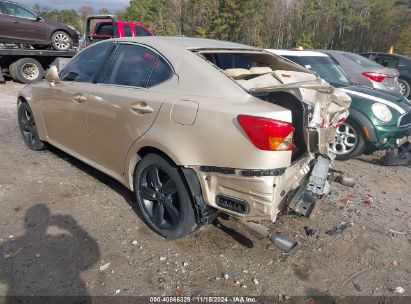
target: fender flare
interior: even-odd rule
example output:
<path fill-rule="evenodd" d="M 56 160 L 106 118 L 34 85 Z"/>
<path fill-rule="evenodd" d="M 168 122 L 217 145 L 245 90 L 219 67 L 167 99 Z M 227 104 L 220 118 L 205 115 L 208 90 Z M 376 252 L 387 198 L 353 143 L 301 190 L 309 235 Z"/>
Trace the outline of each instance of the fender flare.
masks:
<path fill-rule="evenodd" d="M 377 137 L 374 125 L 373 124 L 363 113 L 358 110 L 353 108 L 349 108 L 349 114 L 348 118 L 352 119 L 358 123 L 362 128 L 362 131 L 364 136 L 367 141 L 373 142 L 377 142 Z M 367 128 L 368 130 L 368 136 L 365 132 L 363 128 Z"/>

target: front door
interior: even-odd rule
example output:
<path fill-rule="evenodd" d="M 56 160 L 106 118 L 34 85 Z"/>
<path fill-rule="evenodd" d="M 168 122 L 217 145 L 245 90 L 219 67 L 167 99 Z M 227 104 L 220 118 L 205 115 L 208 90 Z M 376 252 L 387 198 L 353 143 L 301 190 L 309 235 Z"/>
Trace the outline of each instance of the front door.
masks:
<path fill-rule="evenodd" d="M 107 53 L 111 50 L 112 42 L 105 42 L 89 47 L 74 57 L 60 74 L 60 81 L 55 83 L 49 83 L 47 89 L 42 90 L 42 112 L 44 125 L 47 133 L 48 139 L 52 144 L 60 145 L 86 157 L 90 158 L 90 144 L 87 129 L 87 108 L 91 94 L 92 84 L 105 61 Z"/>

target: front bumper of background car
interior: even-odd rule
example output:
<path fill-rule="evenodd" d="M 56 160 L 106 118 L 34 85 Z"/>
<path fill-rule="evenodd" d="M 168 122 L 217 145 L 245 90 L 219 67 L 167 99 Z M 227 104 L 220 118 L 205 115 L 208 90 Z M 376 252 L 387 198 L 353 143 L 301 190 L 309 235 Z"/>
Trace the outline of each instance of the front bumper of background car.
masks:
<path fill-rule="evenodd" d="M 375 131 L 377 138 L 377 142 L 373 144 L 379 149 L 396 149 L 407 141 L 411 135 L 411 125 L 405 127 L 391 126 L 375 126 Z"/>

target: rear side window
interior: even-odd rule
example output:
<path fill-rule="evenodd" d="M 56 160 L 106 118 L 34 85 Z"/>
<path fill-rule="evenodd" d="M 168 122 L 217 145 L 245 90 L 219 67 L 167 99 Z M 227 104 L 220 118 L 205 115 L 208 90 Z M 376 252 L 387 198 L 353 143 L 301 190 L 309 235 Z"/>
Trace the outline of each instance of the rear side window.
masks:
<path fill-rule="evenodd" d="M 139 26 L 135 26 L 136 36 L 140 37 L 141 36 L 152 36 L 152 34 L 147 30 L 143 27 Z"/>
<path fill-rule="evenodd" d="M 378 55 L 375 59 L 376 62 L 381 65 L 388 68 L 397 68 L 398 66 L 398 58 L 392 56 L 382 55 Z"/>
<path fill-rule="evenodd" d="M 173 73 L 173 71 L 169 65 L 163 58 L 159 56 L 153 68 L 150 79 L 148 83 L 148 87 L 154 86 L 161 83 L 166 81 L 167 80 L 172 77 Z"/>
<path fill-rule="evenodd" d="M 342 53 L 343 56 L 357 63 L 358 64 L 363 67 L 370 68 L 372 67 L 377 68 L 381 68 L 381 66 L 373 61 L 366 58 L 360 55 L 352 53 Z"/>
<path fill-rule="evenodd" d="M 125 24 L 123 25 L 125 37 L 133 37 L 133 35 L 130 25 Z"/>
<path fill-rule="evenodd" d="M 2 14 L 6 14 L 7 13 L 5 9 L 3 4 L 0 2 L 0 13 Z"/>
<path fill-rule="evenodd" d="M 72 59 L 67 66 L 60 74 L 60 79 L 64 81 L 85 82 L 93 82 L 98 70 L 104 63 L 105 56 L 112 46 L 112 42 L 105 42 L 90 46 L 81 52 Z"/>
<path fill-rule="evenodd" d="M 111 64 L 107 71 L 103 82 L 107 84 L 112 84 L 129 86 L 140 87 L 146 87 L 153 67 L 157 59 L 157 55 L 147 48 L 135 45 L 128 45 L 120 45 L 116 52 Z"/>
<path fill-rule="evenodd" d="M 98 24 L 96 26 L 95 34 L 97 35 L 101 35 L 114 36 L 114 29 L 112 24 L 102 23 Z"/>
<path fill-rule="evenodd" d="M 165 81 L 173 75 L 173 71 L 166 61 L 153 51 L 145 47 L 131 44 L 125 44 L 119 46 L 107 71 L 103 83 L 110 84 L 129 86 L 144 88 L 153 86 Z"/>

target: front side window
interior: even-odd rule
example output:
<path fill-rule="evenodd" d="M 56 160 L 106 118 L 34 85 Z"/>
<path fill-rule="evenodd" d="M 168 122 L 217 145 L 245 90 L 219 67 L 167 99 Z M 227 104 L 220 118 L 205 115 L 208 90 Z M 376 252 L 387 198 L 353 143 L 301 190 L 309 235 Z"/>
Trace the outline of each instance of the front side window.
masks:
<path fill-rule="evenodd" d="M 112 23 L 99 23 L 97 24 L 96 25 L 95 34 L 98 35 L 110 36 L 110 37 L 114 36 L 114 28 Z"/>
<path fill-rule="evenodd" d="M 103 82 L 107 84 L 111 84 L 129 86 L 144 88 L 149 85 L 153 85 L 160 80 L 164 78 L 162 71 L 163 67 L 163 63 L 159 59 L 159 55 L 145 47 L 129 44 L 124 44 L 119 46 L 110 66 L 107 71 L 105 78 Z M 152 82 L 149 76 L 153 73 Z"/>
<path fill-rule="evenodd" d="M 4 1 L 4 6 L 7 14 L 12 16 L 29 19 L 34 20 L 38 19 L 37 18 L 37 15 L 34 13 L 24 8 L 19 5 L 13 3 L 5 2 Z"/>
<path fill-rule="evenodd" d="M 60 73 L 60 79 L 64 81 L 85 82 L 92 82 L 96 76 L 98 69 L 104 64 L 104 60 L 108 51 L 109 51 L 112 44 L 111 42 L 105 42 L 90 46 L 81 52 L 72 59 L 64 70 Z"/>

